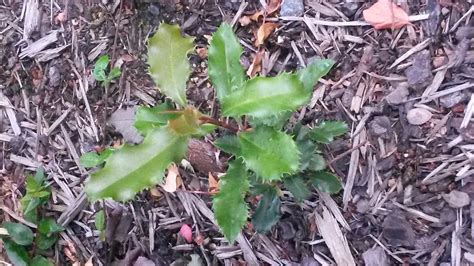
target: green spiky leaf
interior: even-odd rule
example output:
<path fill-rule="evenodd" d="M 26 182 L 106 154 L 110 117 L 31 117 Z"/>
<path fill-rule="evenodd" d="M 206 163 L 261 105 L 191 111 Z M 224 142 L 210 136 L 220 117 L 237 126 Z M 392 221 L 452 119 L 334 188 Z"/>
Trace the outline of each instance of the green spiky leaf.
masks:
<path fill-rule="evenodd" d="M 240 231 L 247 221 L 248 215 L 248 207 L 245 201 L 245 196 L 249 188 L 247 173 L 241 160 L 235 160 L 230 163 L 226 175 L 219 180 L 219 193 L 213 197 L 213 208 L 217 222 L 227 240 L 232 244 Z"/>
<path fill-rule="evenodd" d="M 186 106 L 186 82 L 191 72 L 189 63 L 187 57 L 188 53 L 193 50 L 193 38 L 183 37 L 180 32 L 180 28 L 176 25 L 170 25 L 165 23 L 161 23 L 158 30 L 153 37 L 149 39 L 148 48 L 148 63 L 150 67 L 150 74 L 162 93 L 163 93 L 181 106 Z"/>
<path fill-rule="evenodd" d="M 34 236 L 32 230 L 28 227 L 24 225 L 19 223 L 5 222 L 2 226 L 6 229 L 10 237 L 16 244 L 26 246 L 32 244 Z"/>
<path fill-rule="evenodd" d="M 243 52 L 242 48 L 230 25 L 225 23 L 223 23 L 213 35 L 208 50 L 208 59 L 209 57 L 208 67 L 209 77 L 215 87 L 217 98 L 221 101 L 232 92 L 241 88 L 245 81 L 244 69 L 240 63 L 240 57 Z"/>
<path fill-rule="evenodd" d="M 222 100 L 222 110 L 224 116 L 239 117 L 245 115 L 253 116 L 257 118 L 273 116 L 285 111 L 291 111 L 295 110 L 309 100 L 311 96 L 311 92 L 305 90 L 303 85 L 297 75 L 285 73 L 275 77 L 256 77 L 246 82 L 241 90 L 235 91 Z"/>
<path fill-rule="evenodd" d="M 312 63 L 305 68 L 298 71 L 297 74 L 299 79 L 303 84 L 306 91 L 312 92 L 314 86 L 320 78 L 326 75 L 330 70 L 335 62 L 329 59 L 324 60 L 318 60 Z"/>
<path fill-rule="evenodd" d="M 239 140 L 239 138 L 235 136 L 228 135 L 220 138 L 214 141 L 214 145 L 216 146 L 223 151 L 227 153 L 232 154 L 238 156 L 241 154 L 241 148 Z"/>
<path fill-rule="evenodd" d="M 297 201 L 302 201 L 308 198 L 311 194 L 310 189 L 309 191 L 308 186 L 304 180 L 301 176 L 296 175 L 294 176 L 290 176 L 283 179 L 284 183 L 284 185 L 292 194 Z"/>
<path fill-rule="evenodd" d="M 136 193 L 161 181 L 165 170 L 171 162 L 179 160 L 185 155 L 187 144 L 187 137 L 178 136 L 166 127 L 162 127 L 154 130 L 147 135 L 141 144 L 133 146 L 126 144 L 121 148 L 116 150 L 107 160 L 103 168 L 92 174 L 90 180 L 86 183 L 85 190 L 90 200 L 93 201 L 103 198 L 112 198 L 119 201 L 125 201 L 131 199 Z"/>
<path fill-rule="evenodd" d="M 316 141 L 324 144 L 328 144 L 332 141 L 333 141 L 335 137 L 340 136 L 346 133 L 348 129 L 347 125 L 343 122 L 337 121 L 324 121 L 314 128 L 313 128 L 309 134 L 310 138 Z"/>
<path fill-rule="evenodd" d="M 272 226 L 276 224 L 279 220 L 281 215 L 280 210 L 281 202 L 279 197 L 278 192 L 274 187 L 266 185 L 266 189 L 262 193 L 262 197 L 258 205 L 252 218 L 252 223 L 254 227 L 257 232 L 265 232 L 270 230 Z"/>
<path fill-rule="evenodd" d="M 30 259 L 27 252 L 26 248 L 23 246 L 19 245 L 8 239 L 4 239 L 3 242 L 4 247 L 6 251 L 8 257 L 13 264 L 13 265 L 18 266 L 26 266 L 30 265 Z"/>
<path fill-rule="evenodd" d="M 316 172 L 308 173 L 308 178 L 309 176 L 310 180 L 314 187 L 323 192 L 332 193 L 330 194 L 338 193 L 342 188 L 341 182 L 339 181 L 338 177 L 332 174 L 325 171 L 320 171 Z"/>
<path fill-rule="evenodd" d="M 280 129 L 284 127 L 288 120 L 292 115 L 292 112 L 288 111 L 290 112 L 284 112 L 273 116 L 265 117 L 253 117 L 249 116 L 248 119 L 249 122 L 253 127 L 262 126 L 260 125 L 269 126 L 279 130 Z"/>
<path fill-rule="evenodd" d="M 241 146 L 242 156 L 248 168 L 255 172 L 257 175 L 265 180 L 279 180 L 284 173 L 292 173 L 298 170 L 299 164 L 299 152 L 295 143 L 291 137 L 283 132 L 274 129 L 269 127 L 258 127 L 251 131 L 242 133 L 239 136 Z"/>
<path fill-rule="evenodd" d="M 304 171 L 308 170 L 313 171 L 318 171 L 326 169 L 326 165 L 324 157 L 317 153 L 317 146 L 314 142 L 310 140 L 305 138 L 306 139 L 298 140 L 296 142 L 297 146 L 301 154 L 300 165 L 300 171 Z"/>

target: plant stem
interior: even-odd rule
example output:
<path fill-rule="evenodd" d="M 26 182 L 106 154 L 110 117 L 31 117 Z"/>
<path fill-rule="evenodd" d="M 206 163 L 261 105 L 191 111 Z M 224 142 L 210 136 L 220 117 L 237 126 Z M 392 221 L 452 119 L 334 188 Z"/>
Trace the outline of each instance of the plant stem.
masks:
<path fill-rule="evenodd" d="M 210 117 L 204 116 L 203 116 L 198 119 L 202 121 L 202 122 L 212 124 L 229 130 L 235 133 L 239 132 L 239 128 L 233 126 L 223 121 L 215 119 Z"/>

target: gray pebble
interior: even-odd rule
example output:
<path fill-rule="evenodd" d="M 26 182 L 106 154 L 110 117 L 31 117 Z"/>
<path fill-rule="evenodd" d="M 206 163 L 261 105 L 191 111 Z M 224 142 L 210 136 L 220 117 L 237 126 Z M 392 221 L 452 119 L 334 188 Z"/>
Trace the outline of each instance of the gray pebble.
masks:
<path fill-rule="evenodd" d="M 281 6 L 280 15 L 281 16 L 294 16 L 299 17 L 303 15 L 304 13 L 304 5 L 303 0 L 284 0 Z"/>

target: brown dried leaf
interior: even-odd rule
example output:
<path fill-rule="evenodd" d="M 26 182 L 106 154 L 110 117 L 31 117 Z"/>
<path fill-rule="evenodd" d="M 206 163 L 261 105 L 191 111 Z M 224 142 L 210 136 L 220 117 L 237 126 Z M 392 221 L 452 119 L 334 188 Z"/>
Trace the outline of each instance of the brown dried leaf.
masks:
<path fill-rule="evenodd" d="M 256 34 L 256 37 L 255 46 L 258 46 L 257 47 L 263 44 L 263 43 L 269 36 L 269 35 L 279 26 L 275 23 L 268 22 L 261 25 Z"/>
<path fill-rule="evenodd" d="M 174 164 L 172 164 L 172 165 L 168 167 L 168 173 L 165 179 L 165 184 L 161 185 L 163 189 L 167 192 L 175 192 L 180 185 L 181 187 L 182 181 L 180 176 L 178 167 Z"/>
<path fill-rule="evenodd" d="M 273 13 L 279 9 L 281 5 L 282 0 L 268 0 L 267 3 L 266 9 L 265 10 L 268 16 L 269 15 Z"/>
<path fill-rule="evenodd" d="M 208 192 L 212 194 L 214 194 L 218 193 L 219 190 L 218 181 L 212 174 L 210 171 L 208 174 Z"/>
<path fill-rule="evenodd" d="M 262 59 L 264 54 L 264 50 L 262 49 L 253 55 L 253 60 L 246 73 L 249 77 L 254 77 L 256 74 L 261 72 L 262 66 L 261 67 Z"/>
<path fill-rule="evenodd" d="M 363 11 L 363 16 L 365 20 L 369 23 L 376 29 L 397 29 L 409 23 L 409 18 L 407 13 L 403 9 L 399 7 L 390 0 L 380 0 L 369 8 Z"/>

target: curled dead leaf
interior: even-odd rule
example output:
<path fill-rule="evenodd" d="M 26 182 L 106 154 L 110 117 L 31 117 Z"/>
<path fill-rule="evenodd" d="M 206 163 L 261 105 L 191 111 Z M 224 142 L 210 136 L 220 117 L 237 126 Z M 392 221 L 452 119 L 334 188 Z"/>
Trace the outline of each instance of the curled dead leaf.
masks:
<path fill-rule="evenodd" d="M 259 28 L 257 32 L 256 37 L 255 46 L 257 46 L 257 47 L 263 44 L 264 42 L 269 36 L 278 26 L 276 23 L 266 22 L 268 23 L 263 23 Z"/>
<path fill-rule="evenodd" d="M 399 7 L 390 0 L 379 0 L 379 1 L 367 9 L 363 11 L 363 16 L 365 20 L 369 23 L 376 29 L 397 29 L 409 23 L 409 18 L 407 13 L 403 9 Z"/>
<path fill-rule="evenodd" d="M 163 189 L 167 192 L 175 192 L 180 185 L 181 187 L 182 181 L 179 172 L 179 171 L 178 167 L 174 164 L 173 164 L 168 167 L 168 171 L 167 175 L 165 179 L 165 184 L 161 185 Z"/>
<path fill-rule="evenodd" d="M 264 54 L 264 50 L 262 49 L 261 48 L 258 52 L 253 55 L 253 60 L 246 73 L 249 77 L 254 77 L 256 74 L 261 72 L 262 66 L 261 67 L 262 59 Z"/>
<path fill-rule="evenodd" d="M 214 194 L 218 193 L 219 190 L 218 183 L 217 179 L 213 176 L 211 172 L 209 172 L 208 175 L 208 192 L 212 194 Z"/>

